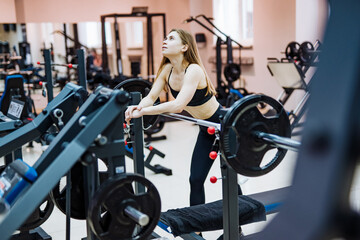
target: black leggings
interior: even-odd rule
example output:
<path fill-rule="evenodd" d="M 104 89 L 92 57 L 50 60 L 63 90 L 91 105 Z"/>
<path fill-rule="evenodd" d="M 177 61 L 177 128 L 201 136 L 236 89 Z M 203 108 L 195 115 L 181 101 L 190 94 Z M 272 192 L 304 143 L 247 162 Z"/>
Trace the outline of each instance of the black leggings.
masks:
<path fill-rule="evenodd" d="M 215 139 L 215 135 L 209 135 L 207 132 L 207 127 L 201 126 L 200 125 L 200 129 L 194 149 L 192 157 L 190 173 L 190 206 L 201 204 L 205 203 L 205 198 L 204 183 L 214 161 L 208 157 Z M 215 113 L 209 118 L 204 120 L 212 122 L 219 123 L 220 121 L 219 117 L 226 114 L 225 110 L 219 105 L 219 107 Z M 239 187 L 239 194 L 241 194 L 241 191 Z"/>

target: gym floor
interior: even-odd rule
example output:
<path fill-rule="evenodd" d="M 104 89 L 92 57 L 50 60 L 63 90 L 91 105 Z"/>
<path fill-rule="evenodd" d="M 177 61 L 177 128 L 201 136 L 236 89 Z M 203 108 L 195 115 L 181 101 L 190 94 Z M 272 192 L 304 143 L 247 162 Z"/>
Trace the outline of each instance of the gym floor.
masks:
<path fill-rule="evenodd" d="M 145 168 L 145 175 L 157 188 L 161 197 L 162 212 L 170 209 L 186 207 L 189 205 L 189 177 L 190 161 L 198 130 L 197 126 L 191 123 L 178 121 L 173 122 L 167 122 L 162 130 L 155 136 L 166 135 L 167 139 L 152 142 L 151 145 L 165 154 L 165 158 L 161 158 L 156 155 L 152 160 L 151 164 L 159 164 L 172 170 L 173 176 L 168 176 L 161 174 L 156 174 Z M 286 186 L 291 184 L 292 176 L 296 163 L 297 153 L 292 152 L 288 152 L 285 158 L 277 168 L 266 175 L 260 177 L 250 178 L 238 175 L 238 180 L 245 195 L 266 191 Z M 64 240 L 66 228 L 65 223 L 65 215 L 55 207 L 49 219 L 41 226 L 47 234 L 51 236 L 53 240 Z M 214 184 L 210 183 L 209 178 L 212 176 L 221 177 L 219 156 L 215 161 L 205 184 L 206 196 L 206 201 L 210 202 L 218 200 L 222 198 L 221 180 Z M 42 153 L 42 147 L 38 144 L 34 142 L 34 148 L 23 147 L 23 160 L 30 164 L 34 163 Z M 86 236 L 86 225 L 85 221 L 71 219 L 71 239 L 80 239 Z M 258 223 L 249 224 L 242 227 L 244 235 L 259 231 L 273 218 L 274 214 L 267 216 L 267 221 Z M 352 204 L 356 209 L 360 209 L 360 182 L 356 181 L 353 185 L 351 197 Z M 217 231 L 203 232 L 203 238 L 212 240 L 216 239 L 222 234 L 222 230 Z M 176 238 L 157 227 L 155 230 L 163 239 L 180 239 Z M 126 163 L 128 172 L 133 172 L 133 161 L 127 158 Z M 145 149 L 145 156 L 149 151 Z M 4 161 L 1 157 L 0 161 Z M 268 155 L 265 157 L 272 157 Z"/>

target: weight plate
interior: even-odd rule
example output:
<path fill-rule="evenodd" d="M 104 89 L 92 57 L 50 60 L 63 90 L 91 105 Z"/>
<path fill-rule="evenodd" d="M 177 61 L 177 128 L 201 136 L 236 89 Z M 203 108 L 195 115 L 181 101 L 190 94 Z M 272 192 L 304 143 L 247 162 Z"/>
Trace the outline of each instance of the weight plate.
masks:
<path fill-rule="evenodd" d="M 228 82 L 233 82 L 239 79 L 239 78 L 241 74 L 241 69 L 239 64 L 231 63 L 232 64 L 228 64 L 224 69 L 224 73 L 225 77 Z"/>
<path fill-rule="evenodd" d="M 70 217 L 75 219 L 82 220 L 86 219 L 85 198 L 84 180 L 83 165 L 79 162 L 72 167 L 71 172 L 71 206 Z M 66 188 L 67 190 L 66 181 L 66 177 L 63 177 L 61 181 L 51 190 L 50 194 L 51 198 L 55 204 L 58 209 L 66 215 Z M 108 172 L 99 172 L 100 183 L 104 181 L 108 178 Z"/>
<path fill-rule="evenodd" d="M 42 201 L 41 205 L 33 211 L 33 212 L 28 218 L 25 222 L 18 230 L 21 232 L 28 231 L 36 228 L 43 224 L 50 216 L 54 208 L 54 204 L 49 194 L 47 196 L 44 201 Z"/>
<path fill-rule="evenodd" d="M 299 59 L 299 55 L 298 54 L 300 46 L 301 45 L 297 42 L 295 42 L 293 41 L 288 44 L 285 50 L 286 59 L 295 61 Z"/>
<path fill-rule="evenodd" d="M 116 239 L 121 240 L 125 239 L 127 240 L 134 239 L 132 240 L 146 239 L 150 235 L 157 224 L 160 217 L 161 207 L 161 202 L 159 194 L 156 188 L 149 180 L 138 174 L 120 174 L 110 178 L 100 186 L 89 205 L 88 214 L 88 219 L 89 225 L 96 236 L 101 240 L 109 240 Z M 150 220 L 148 224 L 142 227 L 126 215 L 124 210 L 128 205 L 147 215 Z M 144 193 L 135 194 L 133 190 L 133 184 L 137 183 L 143 185 L 146 189 Z M 105 209 L 104 213 L 100 215 L 100 209 Z"/>
<path fill-rule="evenodd" d="M 288 150 L 278 148 L 273 158 L 269 161 L 265 161 L 264 157 L 266 153 L 275 147 L 255 137 L 253 131 L 259 131 L 290 138 L 291 132 L 289 119 L 286 112 L 281 104 L 273 98 L 263 95 L 248 95 L 234 103 L 225 116 L 222 123 L 222 129 L 220 135 L 220 148 L 223 156 L 227 163 L 238 173 L 247 176 L 261 176 L 273 170 L 282 160 Z M 260 112 L 259 107 L 262 104 L 266 104 L 274 110 L 275 114 L 271 116 L 266 116 Z"/>
<path fill-rule="evenodd" d="M 307 41 L 306 41 L 301 44 L 298 52 L 299 58 L 302 64 L 307 64 L 311 62 L 313 57 L 312 51 L 314 51 L 314 47 L 312 43 Z"/>

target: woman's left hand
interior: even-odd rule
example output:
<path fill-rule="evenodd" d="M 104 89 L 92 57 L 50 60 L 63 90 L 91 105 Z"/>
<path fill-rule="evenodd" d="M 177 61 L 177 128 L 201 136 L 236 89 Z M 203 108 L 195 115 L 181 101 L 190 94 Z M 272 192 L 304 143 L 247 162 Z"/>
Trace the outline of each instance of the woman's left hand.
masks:
<path fill-rule="evenodd" d="M 130 124 L 130 120 L 133 118 L 138 118 L 142 116 L 143 116 L 142 111 L 141 112 L 142 108 L 141 106 L 129 106 L 125 113 L 125 121 L 129 124 Z"/>
<path fill-rule="evenodd" d="M 138 109 L 136 109 L 132 112 L 131 117 L 132 118 L 139 118 L 143 116 L 143 114 L 140 108 L 140 110 Z"/>

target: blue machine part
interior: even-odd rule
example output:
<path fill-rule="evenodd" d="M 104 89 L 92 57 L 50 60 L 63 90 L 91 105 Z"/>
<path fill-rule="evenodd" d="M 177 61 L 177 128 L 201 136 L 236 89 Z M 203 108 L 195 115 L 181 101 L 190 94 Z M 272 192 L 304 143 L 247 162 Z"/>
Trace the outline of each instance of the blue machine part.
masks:
<path fill-rule="evenodd" d="M 133 148 L 129 148 L 126 144 L 125 147 L 125 149 L 132 154 L 133 154 Z"/>
<path fill-rule="evenodd" d="M 236 94 L 239 98 L 243 98 L 244 97 L 239 90 L 234 89 L 230 88 L 229 92 L 230 90 L 230 93 Z"/>
<path fill-rule="evenodd" d="M 267 205 L 265 205 L 265 212 L 267 213 L 271 212 L 278 211 L 278 208 L 283 204 L 279 202 L 280 203 L 275 203 Z"/>
<path fill-rule="evenodd" d="M 27 186 L 32 183 L 36 180 L 38 175 L 34 168 L 33 168 L 21 160 L 17 159 L 6 167 L 0 176 L 0 198 L 4 198 L 6 202 L 10 205 L 12 205 L 14 201 L 21 191 Z"/>

